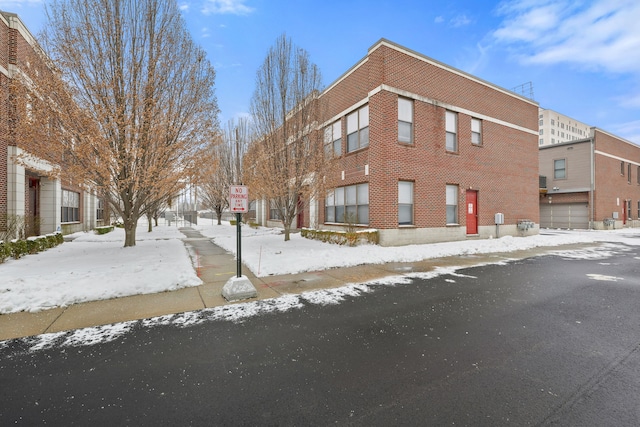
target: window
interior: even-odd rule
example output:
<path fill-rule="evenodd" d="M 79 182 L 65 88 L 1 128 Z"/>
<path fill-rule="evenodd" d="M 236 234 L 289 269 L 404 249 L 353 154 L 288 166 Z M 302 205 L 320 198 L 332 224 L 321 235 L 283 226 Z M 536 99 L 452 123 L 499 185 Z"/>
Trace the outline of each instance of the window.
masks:
<path fill-rule="evenodd" d="M 338 121 L 325 129 L 325 152 L 328 158 L 332 155 L 338 157 L 342 154 L 341 135 L 341 121 Z"/>
<path fill-rule="evenodd" d="M 398 141 L 402 143 L 413 144 L 413 101 L 405 98 L 398 98 Z"/>
<path fill-rule="evenodd" d="M 446 185 L 446 224 L 458 224 L 458 185 Z"/>
<path fill-rule="evenodd" d="M 539 140 L 539 145 L 543 145 L 544 144 L 544 140 L 545 139 L 541 138 Z"/>
<path fill-rule="evenodd" d="M 551 135 L 555 135 L 555 129 L 551 129 Z"/>
<path fill-rule="evenodd" d="M 282 215 L 281 217 L 280 211 L 277 207 L 276 201 L 271 199 L 270 204 L 269 220 L 282 220 Z"/>
<path fill-rule="evenodd" d="M 627 166 L 627 173 L 628 183 L 631 184 L 631 166 L 630 162 Z"/>
<path fill-rule="evenodd" d="M 473 118 L 471 120 L 471 140 L 473 144 L 477 145 L 481 145 L 482 143 L 482 131 L 481 133 L 482 125 L 481 120 Z"/>
<path fill-rule="evenodd" d="M 68 222 L 79 222 L 79 206 L 80 194 L 78 193 L 65 190 L 62 190 L 61 218 L 61 222 L 65 223 Z"/>
<path fill-rule="evenodd" d="M 347 116 L 347 152 L 351 152 L 369 146 L 369 107 L 367 105 L 354 112 Z"/>
<path fill-rule="evenodd" d="M 368 183 L 364 183 L 343 187 L 339 187 L 328 194 L 325 203 L 325 222 L 363 224 L 369 224 L 369 204 Z"/>
<path fill-rule="evenodd" d="M 640 218 L 640 201 L 638 201 L 638 213 L 637 211 L 638 215 L 639 220 Z"/>
<path fill-rule="evenodd" d="M 540 129 L 539 131 L 539 135 L 543 135 L 544 133 L 544 129 Z"/>
<path fill-rule="evenodd" d="M 555 120 L 553 119 L 551 119 L 551 125 L 554 126 L 555 124 Z"/>
<path fill-rule="evenodd" d="M 413 193 L 414 183 L 409 181 L 398 181 L 398 225 L 409 225 L 413 224 Z"/>
<path fill-rule="evenodd" d="M 457 113 L 449 111 L 446 111 L 446 151 L 457 152 Z"/>
<path fill-rule="evenodd" d="M 539 120 L 539 126 L 543 126 L 543 120 Z"/>
<path fill-rule="evenodd" d="M 638 166 L 637 169 L 637 183 L 640 184 L 640 166 Z"/>
<path fill-rule="evenodd" d="M 627 208 L 627 219 L 630 220 L 632 219 L 632 213 L 631 200 L 628 200 L 625 204 Z"/>
<path fill-rule="evenodd" d="M 96 216 L 96 220 L 103 220 L 104 218 L 104 202 L 102 199 L 98 199 L 97 201 Z"/>
<path fill-rule="evenodd" d="M 554 179 L 565 179 L 566 177 L 566 160 L 564 159 L 556 159 L 558 160 L 554 160 Z"/>
<path fill-rule="evenodd" d="M 620 165 L 620 174 L 624 176 L 624 161 L 622 161 Z"/>

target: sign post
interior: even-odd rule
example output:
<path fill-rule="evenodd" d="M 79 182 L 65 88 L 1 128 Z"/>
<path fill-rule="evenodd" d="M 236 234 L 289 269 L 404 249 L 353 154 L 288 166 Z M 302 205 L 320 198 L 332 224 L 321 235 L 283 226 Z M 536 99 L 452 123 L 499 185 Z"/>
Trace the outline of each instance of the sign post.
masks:
<path fill-rule="evenodd" d="M 241 245 L 241 213 L 248 213 L 249 202 L 248 189 L 246 186 L 236 185 L 232 185 L 230 188 L 230 194 L 229 203 L 231 212 L 236 214 L 237 249 L 237 276 L 238 278 L 242 276 Z"/>
<path fill-rule="evenodd" d="M 229 203 L 231 212 L 236 214 L 237 240 L 237 277 L 231 277 L 223 287 L 222 292 L 223 297 L 230 301 L 235 301 L 245 299 L 254 298 L 258 296 L 257 290 L 246 276 L 242 276 L 241 265 L 242 265 L 241 256 L 241 214 L 249 211 L 249 201 L 248 190 L 246 186 L 238 185 L 234 185 L 230 187 L 230 194 Z"/>

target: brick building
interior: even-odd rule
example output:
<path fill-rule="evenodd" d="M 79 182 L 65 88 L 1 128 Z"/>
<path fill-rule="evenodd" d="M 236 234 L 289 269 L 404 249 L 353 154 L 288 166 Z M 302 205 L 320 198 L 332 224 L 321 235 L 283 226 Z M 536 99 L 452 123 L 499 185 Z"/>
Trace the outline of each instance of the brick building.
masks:
<path fill-rule="evenodd" d="M 35 39 L 16 14 L 0 11 L 0 235 L 5 234 L 12 223 L 24 224 L 9 234 L 24 235 L 28 236 L 61 231 L 66 234 L 77 231 L 90 229 L 108 222 L 108 214 L 101 201 L 96 196 L 77 187 L 66 185 L 59 180 L 48 176 L 53 167 L 42 160 L 31 159 L 20 162 L 16 161 L 16 157 L 24 153 L 23 148 L 11 128 L 11 113 L 10 82 L 21 70 L 21 65 L 40 60 L 35 53 L 39 48 Z"/>
<path fill-rule="evenodd" d="M 592 126 L 590 131 L 591 137 L 577 141 L 567 142 L 550 146 L 540 147 L 539 160 L 540 175 L 544 178 L 540 190 L 540 227 L 591 229 L 620 228 L 624 226 L 640 226 L 640 146 Z"/>
<path fill-rule="evenodd" d="M 340 166 L 338 175 L 326 178 L 335 188 L 324 200 L 314 201 L 300 219 L 298 226 L 328 229 L 342 229 L 347 222 L 362 228 L 373 228 L 379 231 L 380 245 L 400 245 L 499 236 L 537 233 L 539 219 L 538 194 L 538 103 L 386 40 L 382 39 L 370 48 L 367 55 L 327 88 L 321 95 L 328 104 L 330 120 L 323 124 L 328 151 L 339 157 Z M 271 225 L 268 209 L 258 209 L 258 221 Z M 496 213 L 504 214 L 504 224 L 496 227 Z"/>

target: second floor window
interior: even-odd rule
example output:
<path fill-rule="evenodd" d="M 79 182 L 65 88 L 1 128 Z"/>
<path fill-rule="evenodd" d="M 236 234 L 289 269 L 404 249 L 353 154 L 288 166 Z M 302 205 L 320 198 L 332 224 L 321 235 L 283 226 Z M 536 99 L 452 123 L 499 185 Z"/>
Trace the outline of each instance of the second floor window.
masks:
<path fill-rule="evenodd" d="M 482 128 L 482 124 L 481 120 L 472 118 L 471 121 L 471 142 L 476 145 L 481 145 L 482 143 L 482 136 L 481 132 Z"/>
<path fill-rule="evenodd" d="M 347 116 L 347 152 L 351 152 L 369 146 L 369 107 L 367 105 L 352 113 Z"/>
<path fill-rule="evenodd" d="M 457 139 L 457 113 L 449 111 L 446 111 L 446 150 L 452 152 L 457 152 L 458 148 Z"/>
<path fill-rule="evenodd" d="M 554 179 L 565 179 L 566 177 L 566 163 L 565 159 L 556 159 L 558 160 L 554 160 Z"/>
<path fill-rule="evenodd" d="M 342 154 L 341 133 L 341 121 L 336 121 L 333 125 L 329 126 L 325 129 L 325 151 L 328 158 L 332 155 L 338 157 Z"/>
<path fill-rule="evenodd" d="M 413 101 L 405 98 L 398 98 L 398 141 L 402 143 L 411 144 L 413 143 Z"/>

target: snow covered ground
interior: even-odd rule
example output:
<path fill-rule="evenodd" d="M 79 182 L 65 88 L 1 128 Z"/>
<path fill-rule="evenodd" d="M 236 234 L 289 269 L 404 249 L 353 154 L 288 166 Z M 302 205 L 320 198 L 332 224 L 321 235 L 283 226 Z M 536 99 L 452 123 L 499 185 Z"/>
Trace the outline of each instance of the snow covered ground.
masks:
<path fill-rule="evenodd" d="M 146 223 L 141 222 L 137 232 L 137 246 L 123 249 L 124 231 L 119 228 L 108 234 L 76 233 L 74 240 L 35 255 L 29 255 L 19 260 L 10 259 L 0 265 L 0 313 L 27 311 L 33 312 L 81 302 L 172 290 L 201 284 L 201 280 L 197 277 L 177 226 L 161 225 L 148 234 Z M 572 243 L 611 242 L 640 245 L 640 228 L 598 232 L 594 231 L 545 231 L 540 235 L 522 238 L 514 237 L 385 248 L 373 245 L 354 247 L 343 247 L 305 239 L 294 233 L 289 242 L 284 242 L 279 229 L 242 227 L 242 260 L 258 277 L 357 265 L 367 263 L 408 262 L 437 257 L 484 253 L 508 252 L 543 246 L 554 246 Z M 218 226 L 203 220 L 196 228 L 226 250 L 235 253 L 236 228 L 228 223 Z"/>

